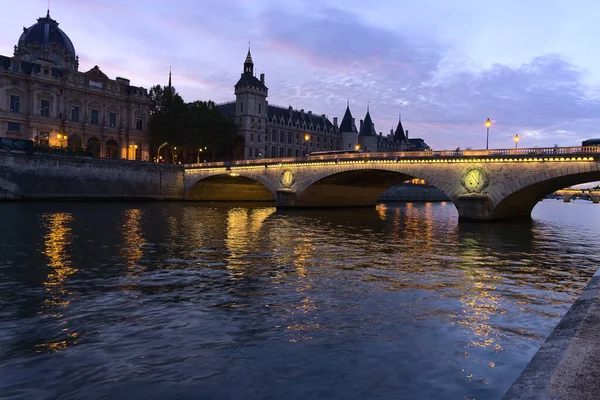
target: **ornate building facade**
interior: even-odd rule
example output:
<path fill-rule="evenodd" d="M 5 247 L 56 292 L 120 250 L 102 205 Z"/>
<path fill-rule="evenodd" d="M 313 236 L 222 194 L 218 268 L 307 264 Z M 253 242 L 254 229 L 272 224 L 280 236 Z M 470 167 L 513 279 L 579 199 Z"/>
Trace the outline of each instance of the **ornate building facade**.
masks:
<path fill-rule="evenodd" d="M 139 160 L 149 161 L 149 136 L 148 129 L 151 101 L 146 88 L 130 86 L 130 80 L 123 78 L 110 79 L 96 66 L 85 73 L 79 71 L 79 60 L 71 40 L 58 26 L 58 22 L 52 19 L 49 12 L 46 16 L 38 19 L 37 23 L 28 28 L 24 28 L 12 57 L 0 56 L 0 137 L 34 140 L 42 146 L 55 146 L 83 149 L 99 157 Z"/>

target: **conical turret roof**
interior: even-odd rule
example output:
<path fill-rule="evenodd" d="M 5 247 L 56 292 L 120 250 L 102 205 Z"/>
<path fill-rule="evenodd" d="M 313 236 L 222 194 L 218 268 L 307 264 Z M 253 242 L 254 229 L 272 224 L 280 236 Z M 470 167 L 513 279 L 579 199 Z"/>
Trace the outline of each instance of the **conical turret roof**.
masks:
<path fill-rule="evenodd" d="M 358 136 L 376 136 L 376 134 L 372 120 L 369 112 L 368 110 Z"/>
<path fill-rule="evenodd" d="M 357 132 L 356 126 L 354 124 L 352 115 L 349 109 L 349 104 L 348 104 L 344 115 L 339 128 L 339 132 Z"/>

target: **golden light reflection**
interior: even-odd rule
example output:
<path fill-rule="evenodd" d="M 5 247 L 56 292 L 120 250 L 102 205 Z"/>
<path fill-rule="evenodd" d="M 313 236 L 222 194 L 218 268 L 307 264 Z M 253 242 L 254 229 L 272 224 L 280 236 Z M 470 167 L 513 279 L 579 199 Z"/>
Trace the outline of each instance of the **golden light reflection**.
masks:
<path fill-rule="evenodd" d="M 285 329 L 291 343 L 295 343 L 306 340 L 311 340 L 315 337 L 310 333 L 321 329 L 321 325 L 317 322 L 318 316 L 317 306 L 314 300 L 310 295 L 313 286 L 310 265 L 307 264 L 309 260 L 314 259 L 315 254 L 318 250 L 318 246 L 314 238 L 308 234 L 298 238 L 290 238 L 281 242 L 282 249 L 288 248 L 292 248 L 293 252 L 289 261 L 294 265 L 297 275 L 293 288 L 298 292 L 301 298 L 299 302 L 295 302 L 285 306 L 286 311 L 290 314 L 285 319 L 286 324 Z"/>
<path fill-rule="evenodd" d="M 138 269 L 140 266 L 139 261 L 143 256 L 143 246 L 147 243 L 140 227 L 143 211 L 140 209 L 129 209 L 125 211 L 125 220 L 121 228 L 123 236 L 123 245 L 121 248 L 121 255 L 126 261 L 128 268 L 133 275 L 137 276 Z"/>
<path fill-rule="evenodd" d="M 387 208 L 385 204 L 384 203 L 380 203 L 376 205 L 376 210 L 381 220 L 385 220 L 386 218 Z"/>
<path fill-rule="evenodd" d="M 275 212 L 275 207 L 267 207 L 265 208 L 250 209 L 244 208 L 234 208 L 229 211 L 227 217 L 227 229 L 226 246 L 230 253 L 228 259 L 228 268 L 234 268 L 238 265 L 245 265 L 248 263 L 244 259 L 250 248 L 260 237 L 259 233 L 264 222 L 267 218 Z"/>
<path fill-rule="evenodd" d="M 497 352 L 504 350 L 501 345 L 497 343 L 500 332 L 489 324 L 489 321 L 492 316 L 499 313 L 502 314 L 506 311 L 500 308 L 500 303 L 503 298 L 495 293 L 496 287 L 496 281 L 500 279 L 500 276 L 492 276 L 481 270 L 475 271 L 472 265 L 469 271 L 474 271 L 465 277 L 471 281 L 460 300 L 463 304 L 463 317 L 458 322 L 458 324 L 470 330 L 476 337 L 470 341 L 469 345 L 486 348 L 491 348 Z"/>
<path fill-rule="evenodd" d="M 43 283 L 51 297 L 45 302 L 55 305 L 68 305 L 68 300 L 60 300 L 60 296 L 68 293 L 64 287 L 64 281 L 71 275 L 78 270 L 72 266 L 68 248 L 71 244 L 71 229 L 69 225 L 74 219 L 72 215 L 67 213 L 43 214 L 44 226 L 50 230 L 44 237 L 45 252 L 43 252 L 48 258 L 48 266 L 52 269 Z"/>
<path fill-rule="evenodd" d="M 41 313 L 48 317 L 61 320 L 60 324 L 61 328 L 60 333 L 50 341 L 34 345 L 37 352 L 56 352 L 61 351 L 73 344 L 77 343 L 79 336 L 78 332 L 70 332 L 65 317 L 65 310 L 71 301 L 65 296 L 71 294 L 65 287 L 65 280 L 78 270 L 71 265 L 71 255 L 68 248 L 72 245 L 72 229 L 70 225 L 74 220 L 73 215 L 66 213 L 42 214 L 42 224 L 49 232 L 43 237 L 45 249 L 43 253 L 48 257 L 48 266 L 51 268 L 43 284 L 49 296 L 45 301 L 45 308 Z"/>

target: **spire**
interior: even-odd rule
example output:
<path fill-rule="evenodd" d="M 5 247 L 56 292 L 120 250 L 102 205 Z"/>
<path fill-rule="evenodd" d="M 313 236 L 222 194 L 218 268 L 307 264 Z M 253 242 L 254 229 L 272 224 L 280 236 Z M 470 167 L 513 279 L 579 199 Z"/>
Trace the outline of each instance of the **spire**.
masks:
<path fill-rule="evenodd" d="M 253 62 L 250 49 L 250 45 L 249 44 L 248 51 L 244 64 L 244 74 L 248 75 L 253 76 L 254 65 Z"/>
<path fill-rule="evenodd" d="M 401 119 L 401 115 L 399 112 L 399 119 L 397 127 L 394 133 L 394 139 L 397 141 L 406 141 L 407 138 L 406 138 L 404 129 L 402 125 Z"/>
<path fill-rule="evenodd" d="M 341 123 L 339 127 L 339 132 L 352 132 L 356 133 L 358 131 L 357 130 L 353 122 L 353 118 L 351 113 L 349 109 L 349 99 L 347 102 L 347 108 L 343 117 Z"/>
<path fill-rule="evenodd" d="M 369 110 L 367 110 L 367 114 L 366 115 L 358 136 L 375 136 L 376 134 Z"/>
<path fill-rule="evenodd" d="M 171 65 L 170 67 L 169 73 L 168 86 L 170 90 L 172 87 L 172 80 Z"/>

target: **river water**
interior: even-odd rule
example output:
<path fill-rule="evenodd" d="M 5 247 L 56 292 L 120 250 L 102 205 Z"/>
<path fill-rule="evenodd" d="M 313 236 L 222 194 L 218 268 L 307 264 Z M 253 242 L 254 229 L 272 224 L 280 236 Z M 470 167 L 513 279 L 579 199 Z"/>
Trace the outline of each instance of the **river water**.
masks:
<path fill-rule="evenodd" d="M 500 399 L 600 265 L 600 205 L 581 201 L 568 204 L 547 200 L 535 207 L 531 224 L 458 224 L 456 210 L 451 203 L 380 204 L 377 208 L 277 212 L 272 206 L 210 205 L 183 203 L 0 203 L 0 397 L 22 399 L 102 399 L 106 398 L 181 399 Z"/>

